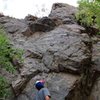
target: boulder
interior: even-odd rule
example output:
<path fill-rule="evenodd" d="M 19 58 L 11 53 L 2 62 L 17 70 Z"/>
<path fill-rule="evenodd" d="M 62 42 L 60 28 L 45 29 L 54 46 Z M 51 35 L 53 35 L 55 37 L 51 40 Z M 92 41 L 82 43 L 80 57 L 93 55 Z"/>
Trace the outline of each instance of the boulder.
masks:
<path fill-rule="evenodd" d="M 24 47 L 33 52 L 41 53 L 40 54 L 42 55 L 41 62 L 38 61 L 37 64 L 40 63 L 42 63 L 42 67 L 43 66 L 50 70 L 50 71 L 54 71 L 58 72 L 62 71 L 67 72 L 65 71 L 69 70 L 69 69 L 79 73 L 80 72 L 82 71 L 82 64 L 85 67 L 84 65 L 90 61 L 91 55 L 91 50 L 89 49 L 89 45 L 91 45 L 90 39 L 89 39 L 88 35 L 84 34 L 82 34 L 76 33 L 72 31 L 67 29 L 66 26 L 60 27 L 59 25 L 59 27 L 55 29 L 52 31 L 48 32 L 36 40 L 38 41 L 34 41 L 33 37 L 31 41 L 31 42 L 29 42 L 25 43 Z M 33 61 L 33 62 L 36 61 L 37 57 L 33 58 L 32 56 L 31 58 L 35 59 Z M 32 42 L 33 39 L 34 42 Z M 34 68 L 36 67 L 34 66 L 33 66 Z M 30 59 L 30 57 L 28 58 Z"/>
<path fill-rule="evenodd" d="M 74 14 L 75 14 L 77 10 L 78 9 L 70 5 L 61 3 L 56 3 L 54 4 L 53 4 L 51 12 L 49 16 L 52 17 L 56 17 L 54 18 L 58 17 L 56 18 L 62 18 L 63 19 L 69 17 L 70 17 Z"/>
<path fill-rule="evenodd" d="M 77 12 L 77 8 L 74 7 L 67 4 L 60 3 L 56 3 L 54 4 L 53 5 L 51 11 L 49 15 L 50 18 L 54 19 L 58 20 L 57 19 L 62 21 L 62 24 L 71 24 L 75 23 L 74 16 L 73 15 Z"/>

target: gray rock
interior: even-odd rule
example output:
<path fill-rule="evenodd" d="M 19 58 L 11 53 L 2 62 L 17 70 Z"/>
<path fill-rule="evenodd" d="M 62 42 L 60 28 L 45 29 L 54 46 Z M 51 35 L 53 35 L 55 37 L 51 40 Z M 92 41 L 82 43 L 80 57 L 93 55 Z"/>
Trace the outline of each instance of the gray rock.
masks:
<path fill-rule="evenodd" d="M 100 100 L 100 78 L 98 78 L 95 83 L 94 88 L 93 86 L 92 92 L 89 98 L 89 100 Z"/>
<path fill-rule="evenodd" d="M 65 22 L 69 24 L 70 23 L 75 23 L 75 20 L 73 20 L 74 16 L 73 15 L 77 12 L 77 8 L 74 7 L 67 4 L 60 3 L 56 3 L 54 4 L 53 4 L 51 12 L 49 16 L 50 18 L 54 18 L 63 20 L 63 23 L 65 23 L 64 19 L 65 20 L 66 19 L 68 20 Z M 66 18 L 68 18 L 72 21 L 68 22 L 70 21 Z"/>
<path fill-rule="evenodd" d="M 15 33 L 19 34 L 23 34 L 27 36 L 31 35 L 32 34 L 29 28 L 25 22 L 24 21 L 24 20 L 15 19 L 15 18 L 8 17 L 4 16 L 6 17 L 1 17 L 0 19 L 0 23 L 4 25 L 4 27 L 8 33 L 15 34 Z"/>
<path fill-rule="evenodd" d="M 87 43 L 90 42 L 88 35 L 84 35 L 84 36 L 80 34 L 73 32 L 67 29 L 64 29 L 65 26 L 64 25 L 62 29 L 62 27 L 59 27 L 52 31 L 48 32 L 44 35 L 42 36 L 33 43 L 32 44 L 28 42 L 28 45 L 26 42 L 25 47 L 25 48 L 29 49 L 29 51 L 32 46 L 33 46 L 33 53 L 35 49 L 35 47 L 37 51 L 34 52 L 40 52 L 42 55 L 43 59 L 41 60 L 44 65 L 50 70 L 56 71 L 60 71 L 59 69 L 59 65 L 62 65 L 63 69 L 63 71 L 66 71 L 68 67 L 68 69 L 72 68 L 75 68 L 77 71 L 82 70 L 81 65 L 82 64 L 83 64 L 82 60 L 83 61 L 84 60 L 84 64 L 87 63 L 88 60 L 86 59 L 90 59 L 91 55 L 90 56 L 90 51 L 91 50 L 87 49 L 87 45 L 84 42 L 88 41 L 87 42 Z"/>
<path fill-rule="evenodd" d="M 28 96 L 32 98 L 32 95 L 35 95 L 35 89 L 31 89 L 36 79 L 42 79 L 40 78 L 46 79 L 49 85 L 48 89 L 49 88 L 52 95 L 53 100 L 55 100 L 58 96 L 59 98 L 59 100 L 64 100 L 64 97 L 69 93 L 68 84 L 64 84 L 65 80 L 68 82 L 70 82 L 70 80 L 67 81 L 67 80 L 63 77 L 68 77 L 68 79 L 73 79 L 73 76 L 69 78 L 67 75 L 68 74 L 63 74 L 65 73 L 80 74 L 84 68 L 86 64 L 90 62 L 91 52 L 91 50 L 89 49 L 87 44 L 90 43 L 90 39 L 88 35 L 86 34 L 79 34 L 77 31 L 77 33 L 71 29 L 71 25 L 69 30 L 69 28 L 65 28 L 67 27 L 66 25 L 62 25 L 53 30 L 49 32 L 46 32 L 46 34 L 43 34 L 36 39 L 33 38 L 35 37 L 30 38 L 27 41 L 23 46 L 25 50 L 27 50 L 32 51 L 28 53 L 25 58 L 25 65 L 26 65 L 25 69 L 23 67 L 23 71 L 24 70 L 27 69 L 26 73 L 31 73 L 31 70 L 34 69 L 39 70 L 44 73 L 52 73 L 50 74 L 48 74 L 48 78 L 46 74 L 34 77 L 33 79 L 34 81 L 32 82 L 30 81 L 32 85 L 27 84 L 27 86 L 25 90 L 25 94 L 26 92 Z M 81 29 L 78 25 L 75 29 L 80 31 Z M 70 84 L 69 88 L 73 85 L 75 81 L 71 83 L 73 84 L 72 85 Z M 60 84 L 57 80 L 61 81 Z M 57 72 L 58 73 L 54 73 L 53 75 L 53 72 Z M 60 80 L 63 79 L 63 81 Z M 51 81 L 51 83 L 48 82 Z M 56 85 L 56 86 L 54 85 L 55 83 Z M 53 78 L 54 76 L 54 80 Z M 77 80 L 76 78 L 75 80 Z"/>
<path fill-rule="evenodd" d="M 99 72 L 100 72 L 100 37 L 98 37 L 95 42 L 94 44 L 93 42 L 93 55 L 91 56 L 93 56 L 92 60 L 94 63 L 94 69 Z"/>
<path fill-rule="evenodd" d="M 72 22 L 74 21 L 70 18 L 66 18 L 63 20 L 63 24 L 74 24 L 76 22 Z"/>
<path fill-rule="evenodd" d="M 55 24 L 53 20 L 47 17 L 43 17 L 43 18 L 37 20 L 37 22 L 38 22 L 44 25 L 45 23 L 45 25 L 49 25 L 51 27 L 55 27 Z"/>
<path fill-rule="evenodd" d="M 100 100 L 100 37 L 94 37 L 92 38 L 93 42 L 93 50 L 92 55 L 93 53 L 92 58 L 93 56 L 92 60 L 94 64 L 93 63 L 93 68 L 96 72 L 98 74 L 97 78 L 98 77 L 92 90 L 89 100 Z"/>
<path fill-rule="evenodd" d="M 29 14 L 29 16 L 28 14 L 25 18 L 25 21 L 34 21 L 38 19 L 37 17 Z"/>
<path fill-rule="evenodd" d="M 47 17 L 42 17 L 44 18 L 38 19 L 37 20 L 33 22 L 34 21 L 31 21 L 28 23 L 30 28 L 33 33 L 36 32 L 44 32 L 49 31 L 54 29 L 55 25 L 54 21 Z"/>
<path fill-rule="evenodd" d="M 18 79 L 15 81 L 12 82 L 13 91 L 13 90 L 15 95 L 18 96 L 20 93 L 22 93 L 23 90 L 23 91 L 27 84 L 31 80 L 32 77 L 35 77 L 36 75 L 40 73 L 38 70 L 35 70 L 33 69 L 33 70 L 31 70 L 30 72 L 26 70 L 26 71 L 25 70 L 21 73 L 21 76 L 19 75 Z M 31 73 L 30 73 L 31 72 Z"/>

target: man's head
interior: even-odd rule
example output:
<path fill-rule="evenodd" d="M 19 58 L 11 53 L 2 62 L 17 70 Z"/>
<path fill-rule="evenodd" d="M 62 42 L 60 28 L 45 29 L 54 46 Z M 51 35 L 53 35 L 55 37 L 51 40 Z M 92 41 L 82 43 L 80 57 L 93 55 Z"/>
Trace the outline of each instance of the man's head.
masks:
<path fill-rule="evenodd" d="M 44 82 L 40 80 L 41 81 L 36 81 L 35 86 L 38 90 L 39 90 L 44 87 Z"/>

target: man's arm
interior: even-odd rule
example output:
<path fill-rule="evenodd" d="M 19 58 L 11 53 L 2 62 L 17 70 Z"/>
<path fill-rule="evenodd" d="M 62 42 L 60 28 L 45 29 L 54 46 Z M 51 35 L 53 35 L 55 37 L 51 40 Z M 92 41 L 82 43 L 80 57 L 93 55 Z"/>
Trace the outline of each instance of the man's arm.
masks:
<path fill-rule="evenodd" d="M 50 97 L 49 96 L 45 96 L 45 100 L 50 100 Z"/>
<path fill-rule="evenodd" d="M 49 90 L 46 88 L 43 89 L 45 100 L 50 100 L 51 96 Z"/>

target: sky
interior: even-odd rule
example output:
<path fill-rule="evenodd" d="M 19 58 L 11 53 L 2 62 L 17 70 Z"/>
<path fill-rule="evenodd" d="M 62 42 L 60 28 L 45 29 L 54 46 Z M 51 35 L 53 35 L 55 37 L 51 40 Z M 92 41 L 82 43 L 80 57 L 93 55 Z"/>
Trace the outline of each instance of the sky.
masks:
<path fill-rule="evenodd" d="M 12 17 L 18 18 L 22 19 L 20 18 L 23 18 L 29 14 L 34 15 L 39 17 L 48 16 L 48 14 L 49 14 L 53 3 L 58 2 L 63 3 L 67 3 L 74 6 L 77 6 L 77 1 L 79 0 L 0 0 L 0 13 L 3 13 L 4 15 L 8 15 Z"/>

